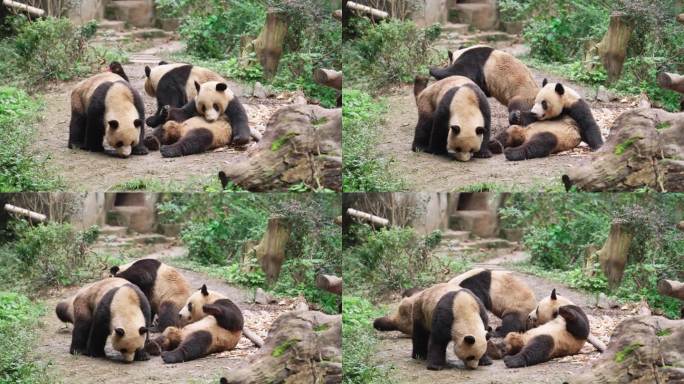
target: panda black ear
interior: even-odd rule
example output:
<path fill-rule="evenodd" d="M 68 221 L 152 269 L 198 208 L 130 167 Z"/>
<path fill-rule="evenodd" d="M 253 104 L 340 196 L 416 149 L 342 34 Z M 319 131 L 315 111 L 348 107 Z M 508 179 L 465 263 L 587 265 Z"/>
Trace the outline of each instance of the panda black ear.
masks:
<path fill-rule="evenodd" d="M 163 61 L 159 61 L 158 65 L 164 65 L 168 64 L 168 62 L 161 60 Z"/>
<path fill-rule="evenodd" d="M 449 50 L 448 53 L 449 62 L 451 63 L 453 60 L 453 52 Z"/>
<path fill-rule="evenodd" d="M 148 331 L 147 327 L 143 326 L 144 327 L 140 327 L 139 330 L 140 335 L 142 335 L 148 333 Z"/>
<path fill-rule="evenodd" d="M 198 93 L 200 90 L 200 84 L 196 81 L 194 81 L 194 84 L 197 91 Z"/>
<path fill-rule="evenodd" d="M 112 266 L 110 269 L 110 274 L 113 276 L 115 276 L 117 272 L 118 274 L 119 268 L 118 266 Z"/>
<path fill-rule="evenodd" d="M 117 129 L 119 126 L 119 124 L 117 120 L 111 120 L 109 121 L 108 122 L 109 128 L 115 130 L 113 129 Z"/>
<path fill-rule="evenodd" d="M 224 92 L 227 88 L 227 84 L 223 83 L 218 83 L 216 86 L 216 90 L 220 92 Z"/>
<path fill-rule="evenodd" d="M 138 119 L 134 120 L 134 125 L 135 127 L 140 128 L 142 125 L 142 121 L 141 119 Z"/>
<path fill-rule="evenodd" d="M 208 296 L 208 290 L 206 286 L 206 284 L 203 284 L 201 288 L 200 289 L 203 296 Z"/>
<path fill-rule="evenodd" d="M 484 134 L 485 130 L 484 127 L 477 127 L 476 129 L 476 133 L 477 135 L 481 135 Z"/>
<path fill-rule="evenodd" d="M 548 82 L 546 78 L 544 78 L 542 82 L 542 87 L 544 87 Z"/>
<path fill-rule="evenodd" d="M 123 328 L 117 328 L 116 327 L 115 332 L 119 337 L 123 337 L 125 334 L 125 332 Z"/>
<path fill-rule="evenodd" d="M 221 377 L 220 380 L 220 384 L 228 384 L 228 380 L 224 377 Z"/>
<path fill-rule="evenodd" d="M 552 291 L 551 296 L 551 300 L 556 300 L 557 298 L 556 294 L 556 290 L 555 287 Z"/>
<path fill-rule="evenodd" d="M 563 95 L 564 93 L 564 88 L 562 84 L 561 83 L 557 83 L 555 87 L 555 92 L 559 94 L 559 95 Z"/>
<path fill-rule="evenodd" d="M 464 342 L 468 344 L 473 345 L 475 342 L 475 338 L 473 336 L 469 335 L 464 337 Z"/>
<path fill-rule="evenodd" d="M 149 66 L 145 66 L 145 73 L 146 77 L 150 78 L 149 77 L 151 72 L 151 70 Z"/>

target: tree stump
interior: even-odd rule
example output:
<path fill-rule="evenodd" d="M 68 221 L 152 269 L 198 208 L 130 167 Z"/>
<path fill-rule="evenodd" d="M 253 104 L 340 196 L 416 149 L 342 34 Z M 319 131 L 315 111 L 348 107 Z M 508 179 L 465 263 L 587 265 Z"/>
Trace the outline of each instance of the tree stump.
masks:
<path fill-rule="evenodd" d="M 313 71 L 313 78 L 316 83 L 332 88 L 338 91 L 338 96 L 336 104 L 337 107 L 342 107 L 342 101 L 341 92 L 342 88 L 343 78 L 342 72 L 331 69 L 324 69 L 320 68 Z"/>
<path fill-rule="evenodd" d="M 258 37 L 254 42 L 254 49 L 259 59 L 263 69 L 265 77 L 268 79 L 272 78 L 277 72 L 279 61 L 283 51 L 283 46 L 288 27 L 288 21 L 285 13 L 276 9 L 270 8 L 267 13 L 266 22 Z"/>
<path fill-rule="evenodd" d="M 626 56 L 627 50 L 627 44 L 631 35 L 632 26 L 628 24 L 626 16 L 622 13 L 618 12 L 614 12 L 610 17 L 610 22 L 608 30 L 601 41 L 597 44 L 598 53 L 607 72 L 608 78 L 608 82 L 611 83 L 619 79 Z"/>
<path fill-rule="evenodd" d="M 606 351 L 592 365 L 591 369 L 580 375 L 568 380 L 569 384 L 617 383 L 645 384 L 660 383 L 679 383 L 684 381 L 684 371 L 680 366 L 684 358 L 684 320 L 671 320 L 657 316 L 641 316 L 627 318 L 618 325 L 612 335 Z"/>
<path fill-rule="evenodd" d="M 230 373 L 227 377 L 221 379 L 222 384 L 300 383 L 325 384 L 342 383 L 341 324 L 341 315 L 329 315 L 316 311 L 293 311 L 281 315 L 272 325 L 263 347 L 251 357 L 246 365 Z"/>
<path fill-rule="evenodd" d="M 663 71 L 659 71 L 656 78 L 658 85 L 662 88 L 671 90 L 677 92 L 681 94 L 680 110 L 684 111 L 684 76 L 672 73 L 668 73 Z"/>
<path fill-rule="evenodd" d="M 575 185 L 579 190 L 596 192 L 603 191 L 631 191 L 635 189 L 646 187 L 663 192 L 684 191 L 684 113 L 671 113 L 658 109 L 642 109 L 629 110 L 619 116 L 613 125 L 603 147 L 590 155 L 591 162 L 569 170 L 562 178 L 567 189 Z"/>
<path fill-rule="evenodd" d="M 270 285 L 278 279 L 282 264 L 285 258 L 285 249 L 290 236 L 290 226 L 285 217 L 275 216 L 268 219 L 267 229 L 261 241 L 255 248 L 255 254 L 262 268 L 266 275 L 267 281 Z"/>
<path fill-rule="evenodd" d="M 263 191 L 286 190 L 291 186 L 304 184 L 314 190 L 325 188 L 340 191 L 342 158 L 341 143 L 341 109 L 327 109 L 313 105 L 298 105 L 281 108 L 271 117 L 263 138 L 234 163 L 225 166 L 219 175 L 225 188 L 229 179 L 242 188 L 259 192 Z"/>
<path fill-rule="evenodd" d="M 316 284 L 317 288 L 322 289 L 331 293 L 338 295 L 342 294 L 343 283 L 343 279 L 339 277 L 333 275 L 319 274 L 316 278 Z"/>
<path fill-rule="evenodd" d="M 628 253 L 634 233 L 632 229 L 629 225 L 618 220 L 614 220 L 611 226 L 608 238 L 601 249 L 597 252 L 600 264 L 604 273 L 608 279 L 609 287 L 614 288 L 620 283 L 628 257 Z"/>

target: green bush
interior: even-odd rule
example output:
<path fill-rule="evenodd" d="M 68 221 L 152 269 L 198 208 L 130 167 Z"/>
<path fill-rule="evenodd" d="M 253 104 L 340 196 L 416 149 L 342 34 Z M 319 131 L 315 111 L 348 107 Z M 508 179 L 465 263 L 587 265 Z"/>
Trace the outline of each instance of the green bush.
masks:
<path fill-rule="evenodd" d="M 46 373 L 45 368 L 32 361 L 31 354 L 36 341 L 36 336 L 33 329 L 37 324 L 37 318 L 43 314 L 44 310 L 42 306 L 33 303 L 25 296 L 12 292 L 0 292 L 0 383 L 23 383 L 30 384 L 53 382 Z"/>

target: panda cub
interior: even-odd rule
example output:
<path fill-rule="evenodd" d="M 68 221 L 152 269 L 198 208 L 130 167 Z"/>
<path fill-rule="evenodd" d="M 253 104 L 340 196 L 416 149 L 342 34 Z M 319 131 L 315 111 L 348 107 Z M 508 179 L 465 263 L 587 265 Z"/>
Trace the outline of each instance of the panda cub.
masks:
<path fill-rule="evenodd" d="M 126 279 L 140 288 L 150 302 L 152 312 L 151 317 L 158 315 L 157 332 L 163 332 L 168 326 L 180 326 L 179 312 L 184 305 L 190 295 L 190 287 L 184 276 L 174 268 L 154 259 L 141 259 L 125 265 L 111 267 L 110 272 L 112 276 Z"/>
<path fill-rule="evenodd" d="M 504 362 L 508 369 L 533 365 L 548 361 L 554 358 L 577 354 L 588 339 L 590 332 L 589 321 L 583 310 L 566 299 L 557 297 L 554 289 L 549 297 L 542 300 L 534 311 L 529 314 L 532 325 L 538 326 L 523 333 L 509 333 L 505 339 L 506 350 L 507 356 L 504 357 Z"/>
<path fill-rule="evenodd" d="M 595 121 L 588 103 L 574 90 L 559 83 L 548 83 L 546 79 L 543 79 L 542 88 L 536 96 L 531 112 L 537 120 L 548 120 L 567 115 L 577 123 L 581 140 L 587 143 L 592 150 L 598 149 L 603 145 L 603 141 L 600 130 Z"/>
<path fill-rule="evenodd" d="M 493 363 L 486 354 L 489 331 L 487 315 L 484 306 L 470 291 L 451 284 L 441 283 L 419 292 L 413 305 L 412 358 L 417 359 L 427 358 L 427 370 L 442 370 L 446 365 L 446 350 L 449 343 L 453 341 L 454 352 L 457 357 L 462 360 L 467 368 L 474 369 L 481 365 L 489 365 Z"/>
<path fill-rule="evenodd" d="M 545 157 L 555 153 L 570 150 L 578 146 L 582 140 L 577 123 L 570 116 L 563 116 L 552 120 L 545 120 L 534 122 L 525 127 L 518 125 L 512 125 L 495 137 L 490 143 L 489 147 L 492 153 L 498 154 L 503 151 L 507 160 L 514 161 Z"/>
<path fill-rule="evenodd" d="M 489 105 L 485 96 L 477 85 L 467 78 L 462 76 L 451 76 L 427 86 L 427 78 L 416 77 L 414 84 L 414 93 L 418 110 L 418 122 L 415 129 L 414 140 L 412 146 L 412 151 L 420 151 L 440 155 L 448 155 L 452 153 L 457 160 L 468 161 L 473 157 L 482 158 L 492 157 L 488 147 L 489 142 L 491 123 L 491 115 Z"/>
<path fill-rule="evenodd" d="M 112 348 L 119 351 L 126 362 L 149 360 L 148 356 L 144 349 L 150 323 L 150 306 L 146 298 L 139 288 L 124 279 L 118 278 L 108 278 L 83 287 L 70 299 L 59 303 L 56 308 L 56 314 L 60 320 L 74 325 L 70 350 L 70 354 L 82 354 L 94 357 L 106 357 L 105 346 L 107 339 L 111 337 Z"/>
<path fill-rule="evenodd" d="M 196 116 L 181 122 L 169 120 L 164 123 L 161 128 L 156 128 L 152 135 L 147 137 L 144 141 L 149 150 L 155 150 L 159 149 L 162 157 L 174 157 L 185 156 L 205 152 L 214 149 L 230 145 L 232 128 L 229 122 L 223 117 L 211 122 L 206 121 L 203 117 Z"/>
<path fill-rule="evenodd" d="M 113 72 L 106 72 L 93 76 L 78 83 L 71 94 L 71 112 L 70 131 L 68 143 L 68 148 L 79 148 L 95 152 L 104 152 L 103 139 L 114 149 L 116 154 L 121 157 L 127 157 L 132 154 L 137 155 L 145 155 L 149 152 L 143 144 L 144 130 L 144 106 L 141 97 L 121 75 Z"/>

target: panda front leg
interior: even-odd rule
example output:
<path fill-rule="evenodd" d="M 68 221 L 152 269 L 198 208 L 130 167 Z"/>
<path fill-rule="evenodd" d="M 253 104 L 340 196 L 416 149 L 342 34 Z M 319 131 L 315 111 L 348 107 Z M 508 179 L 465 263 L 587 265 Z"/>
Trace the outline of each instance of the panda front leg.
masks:
<path fill-rule="evenodd" d="M 160 151 L 162 157 L 174 157 L 185 156 L 204 152 L 209 149 L 213 141 L 213 134 L 209 129 L 203 128 L 196 128 L 189 132 L 177 142 L 171 145 L 165 145 L 161 146 Z"/>
<path fill-rule="evenodd" d="M 74 323 L 74 327 L 72 333 L 72 339 L 69 352 L 74 355 L 77 354 L 82 354 L 87 355 L 88 351 L 88 339 L 92 322 L 90 318 L 85 316 L 76 316 Z"/>
<path fill-rule="evenodd" d="M 166 364 L 183 362 L 193 360 L 205 356 L 209 353 L 212 343 L 213 338 L 211 333 L 207 331 L 198 331 L 192 333 L 175 349 L 171 351 L 166 351 L 161 353 L 162 359 Z"/>
<path fill-rule="evenodd" d="M 414 132 L 414 139 L 412 145 L 412 151 L 417 152 L 421 151 L 425 151 L 429 148 L 430 137 L 433 123 L 430 116 L 420 115 Z"/>
<path fill-rule="evenodd" d="M 505 356 L 503 360 L 505 364 L 508 368 L 515 368 L 535 365 L 550 360 L 554 345 L 554 339 L 549 335 L 539 335 L 530 340 L 523 348 L 520 352 L 514 355 Z"/>
<path fill-rule="evenodd" d="M 524 332 L 526 329 L 525 323 L 526 315 L 518 312 L 509 312 L 502 315 L 502 325 L 495 330 L 494 337 L 504 337 L 510 332 Z"/>
<path fill-rule="evenodd" d="M 439 370 L 443 369 L 446 365 L 446 352 L 448 344 L 450 340 L 441 340 L 437 338 L 434 332 L 430 335 L 428 343 L 427 362 L 427 370 Z"/>
<path fill-rule="evenodd" d="M 84 145 L 85 139 L 86 118 L 85 114 L 72 110 L 70 122 L 70 129 L 68 143 L 68 148 L 75 149 L 80 149 Z"/>
<path fill-rule="evenodd" d="M 229 103 L 226 109 L 225 113 L 232 128 L 232 134 L 231 143 L 236 146 L 244 145 L 249 143 L 251 136 L 250 129 L 248 123 L 248 118 L 244 108 L 236 96 Z"/>
<path fill-rule="evenodd" d="M 428 348 L 430 333 L 420 322 L 414 319 L 414 322 L 412 334 L 412 359 L 426 359 L 428 352 Z"/>

